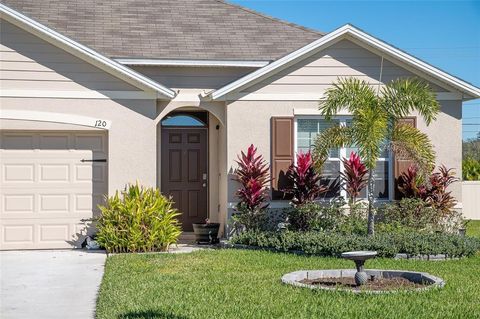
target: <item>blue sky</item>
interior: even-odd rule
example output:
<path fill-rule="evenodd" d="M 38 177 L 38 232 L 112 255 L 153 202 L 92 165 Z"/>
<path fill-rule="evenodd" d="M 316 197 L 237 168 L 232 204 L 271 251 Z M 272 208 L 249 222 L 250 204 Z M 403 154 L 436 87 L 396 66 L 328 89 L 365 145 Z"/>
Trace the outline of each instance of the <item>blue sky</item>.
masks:
<path fill-rule="evenodd" d="M 296 0 L 231 0 L 231 2 L 253 9 L 272 16 L 325 32 L 329 32 L 342 25 L 350 23 L 360 28 L 374 36 L 398 47 L 429 63 L 462 79 L 480 87 L 480 0 L 473 1 L 330 1 L 312 0 L 308 1 Z M 464 103 L 463 107 L 464 139 L 475 136 L 480 130 L 480 99 Z"/>

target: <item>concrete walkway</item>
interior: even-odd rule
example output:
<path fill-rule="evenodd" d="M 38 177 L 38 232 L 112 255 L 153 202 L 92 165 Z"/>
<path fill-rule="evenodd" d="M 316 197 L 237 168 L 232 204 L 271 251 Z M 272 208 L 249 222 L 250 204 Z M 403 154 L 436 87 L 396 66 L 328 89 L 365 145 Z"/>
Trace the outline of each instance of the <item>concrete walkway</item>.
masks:
<path fill-rule="evenodd" d="M 59 318 L 86 319 L 94 317 L 96 299 L 98 290 L 103 274 L 106 255 L 102 252 L 92 252 L 81 250 L 54 250 L 49 251 L 0 251 L 0 314 L 1 319 L 34 318 L 40 319 L 47 318 L 55 319 Z"/>

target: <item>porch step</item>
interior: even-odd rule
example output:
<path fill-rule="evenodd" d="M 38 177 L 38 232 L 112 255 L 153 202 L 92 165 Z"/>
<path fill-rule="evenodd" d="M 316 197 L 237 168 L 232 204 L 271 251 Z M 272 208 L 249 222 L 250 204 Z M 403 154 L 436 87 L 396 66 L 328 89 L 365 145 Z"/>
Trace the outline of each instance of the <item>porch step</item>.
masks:
<path fill-rule="evenodd" d="M 193 232 L 182 232 L 180 236 L 179 237 L 178 243 L 181 244 L 190 244 L 195 243 L 195 236 Z"/>

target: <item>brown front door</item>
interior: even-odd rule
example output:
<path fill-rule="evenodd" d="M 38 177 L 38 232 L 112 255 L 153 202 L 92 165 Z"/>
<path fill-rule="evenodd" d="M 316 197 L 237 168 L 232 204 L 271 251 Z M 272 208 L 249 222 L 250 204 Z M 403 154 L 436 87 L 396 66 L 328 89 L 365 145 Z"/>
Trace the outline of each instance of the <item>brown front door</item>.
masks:
<path fill-rule="evenodd" d="M 175 207 L 181 212 L 179 219 L 182 224 L 183 231 L 193 231 L 192 223 L 204 222 L 207 217 L 207 198 L 208 194 L 207 179 L 207 128 L 167 128 L 163 127 L 161 133 L 162 138 L 161 147 L 161 189 L 163 194 L 172 196 L 175 203 Z"/>

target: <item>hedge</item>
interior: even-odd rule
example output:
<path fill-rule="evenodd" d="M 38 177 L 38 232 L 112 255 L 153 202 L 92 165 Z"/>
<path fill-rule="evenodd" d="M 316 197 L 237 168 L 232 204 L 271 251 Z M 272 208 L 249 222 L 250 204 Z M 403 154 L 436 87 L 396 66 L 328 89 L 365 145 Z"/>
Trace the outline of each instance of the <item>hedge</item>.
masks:
<path fill-rule="evenodd" d="M 372 236 L 348 235 L 331 232 L 296 232 L 292 231 L 272 232 L 246 231 L 232 238 L 230 243 L 257 247 L 285 252 L 294 251 L 300 251 L 307 254 L 327 256 L 339 256 L 342 252 L 364 250 L 372 250 L 377 251 L 380 257 L 393 257 L 400 253 L 415 256 L 445 254 L 449 258 L 471 256 L 480 250 L 480 239 L 469 237 L 442 233 L 438 234 L 404 233 L 387 234 L 383 233 Z"/>

